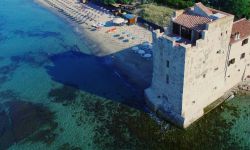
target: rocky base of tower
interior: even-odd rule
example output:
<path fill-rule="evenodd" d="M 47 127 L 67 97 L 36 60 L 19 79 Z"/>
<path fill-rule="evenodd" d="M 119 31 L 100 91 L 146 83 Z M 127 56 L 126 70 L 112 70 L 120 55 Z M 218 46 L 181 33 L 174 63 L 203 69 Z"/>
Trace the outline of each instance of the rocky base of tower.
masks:
<path fill-rule="evenodd" d="M 195 113 L 191 113 L 189 116 L 191 117 L 184 117 L 180 114 L 172 110 L 171 107 L 167 107 L 164 99 L 162 98 L 158 98 L 156 94 L 155 93 L 154 89 L 150 88 L 146 89 L 145 92 L 146 103 L 149 108 L 156 113 L 157 116 L 172 123 L 177 126 L 182 128 L 186 128 L 196 121 L 200 118 L 207 113 L 208 113 L 215 108 L 225 101 L 231 100 L 236 95 L 250 95 L 250 78 L 246 78 L 244 81 L 238 84 L 226 92 L 225 91 L 224 95 L 219 98 L 204 108 L 205 109 L 195 111 Z"/>
<path fill-rule="evenodd" d="M 193 115 L 189 118 L 185 118 L 179 114 L 173 111 L 173 109 L 170 109 L 172 108 L 165 105 L 164 102 L 165 100 L 156 96 L 155 92 L 150 88 L 149 88 L 145 90 L 146 103 L 149 108 L 156 113 L 157 117 L 161 118 L 168 121 L 173 124 L 181 128 L 186 128 L 192 124 L 194 122 L 204 115 L 203 111 L 199 111 Z"/>

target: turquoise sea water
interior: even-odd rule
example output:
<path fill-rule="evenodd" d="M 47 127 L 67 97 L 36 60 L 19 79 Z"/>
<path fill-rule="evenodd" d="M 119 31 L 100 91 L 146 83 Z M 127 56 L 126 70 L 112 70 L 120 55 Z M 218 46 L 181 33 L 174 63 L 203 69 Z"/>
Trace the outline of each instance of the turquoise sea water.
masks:
<path fill-rule="evenodd" d="M 185 131 L 169 126 L 167 122 L 160 121 L 140 110 L 145 110 L 141 90 L 127 83 L 126 79 L 118 76 L 112 66 L 112 60 L 109 56 L 105 57 L 96 57 L 91 55 L 91 50 L 84 45 L 84 39 L 75 33 L 72 27 L 59 17 L 30 0 L 0 0 L 0 7 L 0 149 L 16 149 L 20 150 L 33 149 L 62 149 L 66 150 L 77 149 L 88 150 L 105 149 L 109 150 L 126 149 L 230 149 L 250 149 L 250 102 L 249 97 L 238 97 L 233 100 L 222 105 L 204 117 Z"/>

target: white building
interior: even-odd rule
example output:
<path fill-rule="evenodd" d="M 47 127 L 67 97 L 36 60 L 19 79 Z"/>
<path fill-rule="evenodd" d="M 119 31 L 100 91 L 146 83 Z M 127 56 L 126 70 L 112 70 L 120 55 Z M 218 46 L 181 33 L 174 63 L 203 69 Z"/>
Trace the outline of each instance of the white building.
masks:
<path fill-rule="evenodd" d="M 234 22 L 234 16 L 230 14 L 206 7 L 202 3 L 198 3 L 193 7 L 184 10 L 176 11 L 172 19 L 171 24 L 163 34 L 156 30 L 153 34 L 154 45 L 153 71 L 152 85 L 145 91 L 148 105 L 159 115 L 177 125 L 185 128 L 205 114 L 204 110 L 222 96 L 233 87 L 242 81 L 250 75 L 250 43 L 248 42 L 250 37 L 250 21 L 244 19 Z"/>

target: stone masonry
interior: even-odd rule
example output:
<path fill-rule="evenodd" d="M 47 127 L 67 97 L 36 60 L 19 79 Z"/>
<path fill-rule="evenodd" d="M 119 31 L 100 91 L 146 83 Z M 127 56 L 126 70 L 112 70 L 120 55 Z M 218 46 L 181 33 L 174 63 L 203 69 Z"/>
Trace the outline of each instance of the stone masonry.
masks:
<path fill-rule="evenodd" d="M 204 109 L 222 96 L 232 88 L 250 76 L 250 44 L 248 40 L 250 37 L 250 21 L 244 19 L 234 22 L 234 17 L 233 15 L 206 7 L 199 2 L 192 7 L 185 10 L 176 11 L 172 18 L 171 24 L 166 29 L 164 34 L 157 30 L 153 34 L 153 76 L 151 86 L 145 92 L 147 103 L 158 115 L 181 127 L 185 128 L 204 115 Z"/>

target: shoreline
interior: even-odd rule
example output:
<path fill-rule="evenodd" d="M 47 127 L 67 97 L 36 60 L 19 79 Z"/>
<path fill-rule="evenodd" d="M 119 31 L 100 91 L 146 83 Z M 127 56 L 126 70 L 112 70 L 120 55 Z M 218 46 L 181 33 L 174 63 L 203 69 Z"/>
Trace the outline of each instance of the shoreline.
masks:
<path fill-rule="evenodd" d="M 99 31 L 90 31 L 90 27 L 86 25 L 82 25 L 75 22 L 58 11 L 43 0 L 34 0 L 34 2 L 44 8 L 58 16 L 62 18 L 62 20 L 70 26 L 71 26 L 74 32 L 83 39 L 83 43 L 86 47 L 90 49 L 90 54 L 99 57 L 111 57 L 113 61 L 112 67 L 113 65 L 115 71 L 117 71 L 128 83 L 132 85 L 137 89 L 144 91 L 149 85 L 150 87 L 152 72 L 152 60 L 146 60 L 137 55 L 129 49 L 133 46 L 125 47 L 124 45 L 117 42 L 111 39 L 113 37 L 105 37 L 103 35 L 97 36 Z M 108 40 L 112 40 L 111 43 L 105 43 L 104 39 Z M 136 46 L 138 45 L 133 45 Z"/>
<path fill-rule="evenodd" d="M 62 20 L 70 26 L 71 26 L 74 32 L 84 40 L 82 41 L 89 49 L 96 48 L 102 49 L 102 51 L 106 51 L 109 50 L 105 47 L 101 47 L 97 45 L 100 44 L 98 41 L 94 41 L 93 37 L 89 38 L 87 37 L 90 35 L 87 35 L 86 29 L 85 29 L 81 26 L 68 18 L 59 12 L 42 0 L 33 0 L 35 3 L 48 10 L 52 12 L 57 16 L 61 18 L 62 18 Z M 96 53 L 94 52 L 90 54 L 96 55 Z M 95 47 L 93 46 L 94 44 L 95 46 Z"/>
<path fill-rule="evenodd" d="M 110 58 L 111 57 L 113 61 L 112 67 L 113 67 L 115 72 L 117 71 L 121 77 L 131 85 L 137 89 L 141 90 L 142 91 L 148 87 L 149 86 L 150 86 L 152 75 L 152 62 L 150 63 L 140 57 L 136 57 L 136 59 L 131 59 L 130 61 L 130 56 L 134 54 L 129 49 L 120 51 L 110 54 Z M 243 82 L 225 93 L 225 94 L 214 103 L 211 104 L 207 107 L 205 112 L 207 113 L 226 101 L 228 101 L 238 95 L 241 96 L 242 94 L 245 95 L 250 95 L 250 82 L 244 81 Z M 63 17 L 73 28 L 75 32 L 83 38 L 89 39 L 91 41 L 87 41 L 98 45 L 96 40 L 98 40 L 96 37 L 90 36 L 86 33 L 88 33 L 86 29 L 76 23 L 68 18 L 62 15 L 61 13 L 50 7 L 49 9 L 50 9 L 54 12 L 59 16 Z M 97 51 L 106 52 L 104 51 L 110 52 L 109 48 L 106 47 L 101 45 Z M 92 54 L 96 56 L 100 56 L 97 52 L 96 54 L 94 50 Z M 39 2 L 46 3 L 42 0 L 34 0 Z M 144 64 L 145 63 L 149 63 L 145 66 L 140 66 L 140 64 Z M 247 87 L 249 87 L 247 90 L 243 88 L 247 85 Z M 75 28 L 79 28 L 78 32 L 77 30 L 76 32 Z M 245 85 L 244 87 L 240 86 L 244 84 Z"/>

